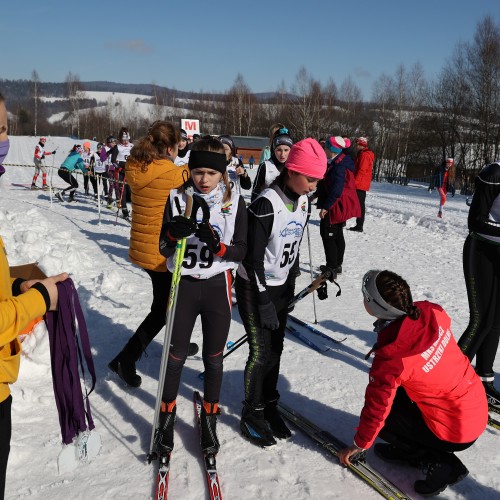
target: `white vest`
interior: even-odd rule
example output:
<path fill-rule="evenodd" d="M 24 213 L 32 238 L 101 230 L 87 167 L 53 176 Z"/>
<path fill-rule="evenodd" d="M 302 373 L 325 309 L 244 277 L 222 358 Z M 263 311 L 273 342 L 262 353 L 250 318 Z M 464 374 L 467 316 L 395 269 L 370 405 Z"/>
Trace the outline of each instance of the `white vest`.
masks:
<path fill-rule="evenodd" d="M 95 152 L 97 153 L 94 153 L 94 172 L 100 174 L 105 173 L 106 171 L 106 163 L 101 161 L 99 153 Z"/>
<path fill-rule="evenodd" d="M 189 161 L 190 153 L 192 151 L 188 150 L 184 157 L 181 157 L 177 156 L 174 161 L 174 164 L 178 166 L 180 166 L 187 165 Z"/>
<path fill-rule="evenodd" d="M 92 157 L 94 153 L 91 151 L 88 153 L 87 154 L 84 150 L 81 155 L 81 156 L 86 168 L 88 169 L 90 168 L 90 164 L 91 158 Z"/>
<path fill-rule="evenodd" d="M 191 235 L 186 242 L 186 249 L 184 259 L 182 266 L 182 275 L 185 276 L 189 275 L 200 279 L 207 279 L 226 270 L 236 268 L 239 263 L 224 260 L 212 253 L 205 244 L 198 239 L 195 235 Z M 236 216 L 239 204 L 239 195 L 232 192 L 231 199 L 226 202 L 220 202 L 211 207 L 210 214 L 210 223 L 217 232 L 220 238 L 220 241 L 227 245 L 231 244 L 233 238 L 235 226 Z M 179 215 L 183 213 L 185 208 L 185 193 L 179 194 L 177 189 L 171 189 L 169 197 L 173 216 Z M 173 272 L 175 254 L 167 259 L 167 267 L 169 271 Z M 202 221 L 202 212 L 200 208 L 196 214 L 198 223 Z M 174 200 L 177 196 L 181 208 L 181 212 L 178 211 Z"/>
<path fill-rule="evenodd" d="M 241 189 L 239 176 L 236 171 L 236 169 L 239 165 L 239 161 L 236 157 L 232 157 L 231 163 L 228 165 L 226 170 L 227 172 L 230 184 L 231 190 L 237 193 L 237 194 L 241 194 Z"/>
<path fill-rule="evenodd" d="M 277 286 L 283 284 L 287 279 L 289 272 L 295 261 L 299 252 L 300 244 L 307 221 L 308 215 L 308 199 L 306 195 L 299 196 L 296 210 L 292 212 L 286 207 L 283 201 L 274 189 L 265 189 L 260 196 L 267 198 L 273 206 L 274 218 L 271 234 L 269 238 L 264 257 L 264 267 L 266 283 L 270 286 Z"/>
<path fill-rule="evenodd" d="M 117 159 L 115 160 L 119 163 L 120 162 L 126 162 L 131 150 L 133 146 L 134 145 L 130 142 L 126 145 L 120 143 L 117 145 L 118 151 Z"/>
<path fill-rule="evenodd" d="M 265 164 L 266 169 L 265 180 L 265 186 L 266 188 L 270 186 L 273 181 L 279 176 L 280 172 L 276 166 L 272 161 L 266 159 Z"/>

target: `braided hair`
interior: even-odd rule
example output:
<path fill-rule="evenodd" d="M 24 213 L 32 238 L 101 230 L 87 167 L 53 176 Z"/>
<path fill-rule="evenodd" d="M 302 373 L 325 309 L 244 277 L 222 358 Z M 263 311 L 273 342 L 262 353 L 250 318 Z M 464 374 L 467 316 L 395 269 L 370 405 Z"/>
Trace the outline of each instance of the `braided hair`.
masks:
<path fill-rule="evenodd" d="M 376 279 L 376 283 L 377 289 L 384 300 L 390 305 L 406 313 L 410 319 L 415 320 L 419 318 L 420 314 L 420 310 L 414 305 L 410 288 L 407 282 L 400 276 L 388 270 L 384 270 L 379 273 Z"/>

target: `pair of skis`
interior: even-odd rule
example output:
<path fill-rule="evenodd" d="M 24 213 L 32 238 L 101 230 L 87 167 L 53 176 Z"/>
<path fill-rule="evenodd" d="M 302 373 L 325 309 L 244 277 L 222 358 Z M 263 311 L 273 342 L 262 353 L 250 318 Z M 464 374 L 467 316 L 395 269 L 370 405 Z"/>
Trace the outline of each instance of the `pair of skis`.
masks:
<path fill-rule="evenodd" d="M 500 415 L 500 401 L 487 394 L 488 406 L 489 413 L 496 413 L 494 414 Z M 500 420 L 494 418 L 489 414 L 488 421 L 488 425 L 498 430 L 500 430 Z"/>
<path fill-rule="evenodd" d="M 305 433 L 309 437 L 317 443 L 326 451 L 337 457 L 337 452 L 347 446 L 344 443 L 333 435 L 317 426 L 292 408 L 281 402 L 278 402 L 278 409 L 281 415 Z M 399 499 L 403 500 L 411 498 L 401 490 L 393 483 L 372 467 L 367 462 L 363 453 L 357 460 L 351 462 L 349 469 L 385 498 L 392 500 Z"/>
<path fill-rule="evenodd" d="M 214 454 L 204 454 L 204 463 L 208 489 L 210 500 L 222 500 L 222 498 L 216 462 L 216 458 Z M 157 476 L 156 491 L 156 500 L 167 500 L 170 465 L 170 454 L 159 456 L 159 468 Z M 198 391 L 194 391 L 193 398 L 195 414 L 195 418 L 201 435 L 201 419 L 202 399 Z"/>

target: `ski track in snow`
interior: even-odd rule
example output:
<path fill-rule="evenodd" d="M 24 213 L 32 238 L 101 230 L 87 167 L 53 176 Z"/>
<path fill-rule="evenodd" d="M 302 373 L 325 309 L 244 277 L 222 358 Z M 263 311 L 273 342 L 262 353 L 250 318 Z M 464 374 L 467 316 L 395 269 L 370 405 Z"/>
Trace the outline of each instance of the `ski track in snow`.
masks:
<path fill-rule="evenodd" d="M 96 427 L 102 438 L 102 449 L 96 460 L 62 476 L 57 473 L 57 457 L 62 445 L 51 380 L 49 350 L 45 326 L 39 325 L 25 341 L 19 381 L 13 385 L 13 433 L 7 479 L 6 498 L 95 499 L 144 499 L 153 496 L 156 469 L 144 460 L 149 447 L 163 336 L 161 332 L 137 365 L 144 384 L 136 390 L 128 389 L 106 367 L 141 322 L 150 306 L 151 292 L 149 277 L 127 259 L 130 226 L 103 207 L 100 226 L 94 201 L 49 205 L 49 193 L 14 187 L 10 183 L 30 183 L 33 168 L 9 167 L 0 182 L 0 233 L 4 238 L 11 266 L 36 260 L 49 276 L 67 270 L 76 284 L 87 322 L 98 381 L 90 400 Z M 449 197 L 442 220 L 437 218 L 438 195 L 419 188 L 373 183 L 366 200 L 367 212 L 364 234 L 345 231 L 346 253 L 340 283 L 343 294 L 336 299 L 334 287 L 329 286 L 329 299 L 315 302 L 319 328 L 335 338 L 348 337 L 343 344 L 333 344 L 309 334 L 312 341 L 332 347 L 324 355 L 313 351 L 293 337 L 286 336 L 279 387 L 283 401 L 296 408 L 317 424 L 350 444 L 362 406 L 369 364 L 364 358 L 375 340 L 371 318 L 364 310 L 360 288 L 361 277 L 369 268 L 389 268 L 409 281 L 415 300 L 426 299 L 440 303 L 452 317 L 452 329 L 457 339 L 468 323 L 468 306 L 461 261 L 468 209 L 463 196 Z M 244 367 L 248 351 L 245 345 L 226 359 L 218 429 L 221 446 L 217 461 L 224 498 L 286 499 L 380 498 L 378 494 L 320 449 L 310 439 L 293 428 L 293 439 L 265 450 L 248 443 L 239 433 Z M 186 361 L 178 399 L 178 418 L 170 473 L 169 498 L 196 499 L 208 497 L 192 402 L 192 390 L 204 390 L 198 375 L 203 369 L 200 354 Z M 499 432 L 488 428 L 475 445 L 459 455 L 470 471 L 470 476 L 440 496 L 451 499 L 499 499 L 500 479 Z M 417 470 L 383 464 L 370 450 L 368 461 L 414 498 L 412 483 L 423 475 Z M 310 224 L 313 270 L 324 262 L 316 209 Z M 35 139 L 12 137 L 14 156 L 6 160 L 17 164 L 30 155 Z M 300 258 L 302 275 L 297 279 L 297 292 L 310 282 L 307 238 L 303 240 Z M 311 296 L 298 303 L 293 314 L 306 321 L 315 321 Z M 235 340 L 245 334 L 235 306 L 229 340 Z M 192 339 L 201 344 L 201 328 L 197 321 Z M 60 160 L 68 139 L 61 139 Z M 63 185 L 56 175 L 54 185 Z M 59 138 L 50 139 L 57 147 Z M 494 365 L 498 374 L 500 363 Z"/>

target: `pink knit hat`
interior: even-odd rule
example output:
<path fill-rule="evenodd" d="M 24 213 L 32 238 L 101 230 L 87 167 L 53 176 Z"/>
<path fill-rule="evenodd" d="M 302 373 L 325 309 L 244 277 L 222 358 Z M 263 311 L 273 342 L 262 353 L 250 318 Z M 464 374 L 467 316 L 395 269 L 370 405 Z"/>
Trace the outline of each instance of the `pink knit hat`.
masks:
<path fill-rule="evenodd" d="M 287 169 L 315 179 L 322 179 L 325 173 L 327 165 L 327 157 L 322 147 L 315 139 L 308 138 L 298 142 L 292 146 L 286 164 Z"/>

